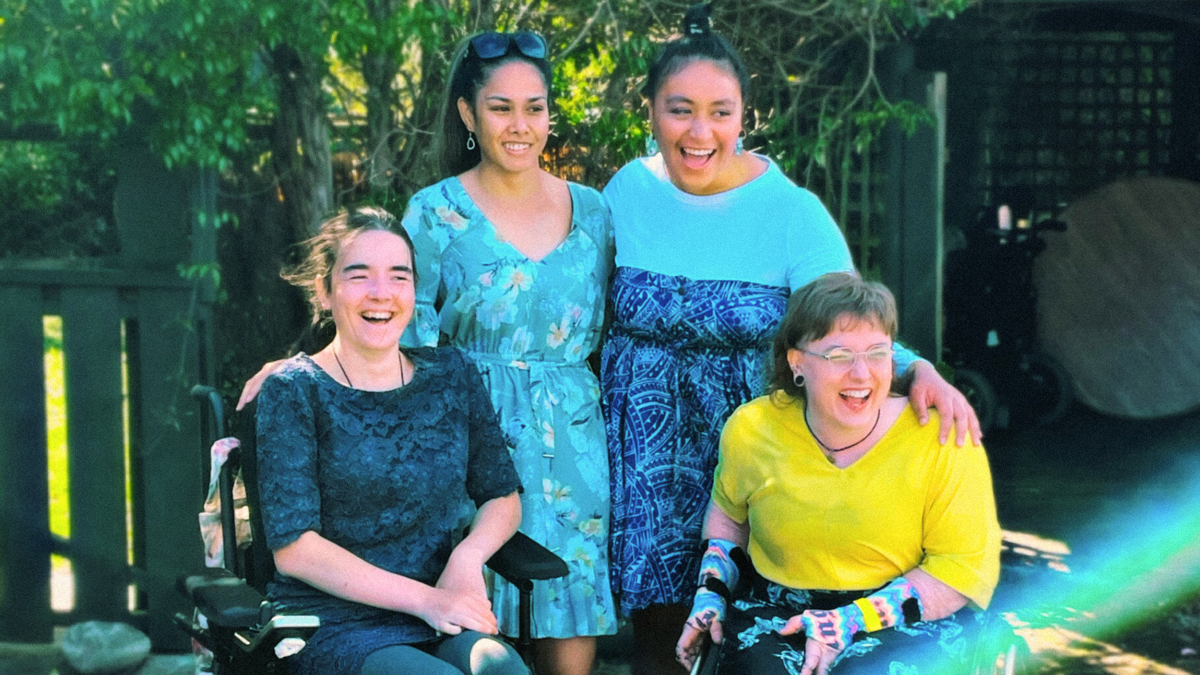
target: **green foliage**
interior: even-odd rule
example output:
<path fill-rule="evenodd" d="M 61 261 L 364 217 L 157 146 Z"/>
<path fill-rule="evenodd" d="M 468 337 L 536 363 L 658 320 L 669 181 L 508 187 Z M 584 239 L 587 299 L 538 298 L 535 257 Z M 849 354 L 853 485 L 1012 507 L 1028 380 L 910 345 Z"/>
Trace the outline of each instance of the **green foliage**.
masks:
<path fill-rule="evenodd" d="M 604 104 L 603 95 L 617 68 L 612 49 L 599 44 L 593 53 L 573 56 L 559 60 L 554 71 L 557 116 L 554 129 L 564 146 L 577 150 L 567 154 L 567 161 L 583 167 L 578 178 L 594 183 L 606 180 L 617 168 L 634 158 L 644 154 L 650 128 L 644 116 L 631 105 L 608 106 Z"/>
<path fill-rule="evenodd" d="M 86 258 L 112 256 L 116 253 L 116 234 L 111 219 L 115 174 L 110 165 L 110 153 L 103 147 L 19 141 L 0 141 L 0 205 L 0 258 L 14 256 L 37 258 Z"/>
<path fill-rule="evenodd" d="M 246 75 L 257 43 L 244 22 L 245 13 L 257 5 L 233 0 L 196 3 L 126 0 L 27 0 L 4 9 L 0 72 L 6 85 L 0 92 L 0 123 L 52 123 L 65 138 L 99 139 L 103 143 L 120 136 L 136 116 L 149 122 L 149 138 L 169 165 L 223 166 L 224 156 L 245 146 L 247 111 L 270 105 L 264 83 Z"/>

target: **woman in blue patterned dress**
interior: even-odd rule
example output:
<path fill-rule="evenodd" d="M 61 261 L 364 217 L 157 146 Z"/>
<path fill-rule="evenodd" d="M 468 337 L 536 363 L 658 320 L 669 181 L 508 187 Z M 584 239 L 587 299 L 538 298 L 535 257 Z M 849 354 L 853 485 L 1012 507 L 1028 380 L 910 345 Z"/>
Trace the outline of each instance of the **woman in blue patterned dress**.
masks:
<path fill-rule="evenodd" d="M 842 234 L 817 197 L 792 183 L 770 158 L 741 149 L 743 101 L 750 80 L 742 60 L 722 37 L 711 32 L 707 7 L 697 5 L 686 15 L 684 35 L 667 43 L 651 66 L 643 91 L 650 104 L 650 120 L 655 146 L 649 157 L 632 162 L 618 172 L 604 190 L 612 212 L 617 259 L 610 297 L 613 322 L 603 348 L 601 374 L 612 478 L 612 565 L 622 613 L 632 615 L 635 636 L 634 673 L 667 673 L 676 671 L 674 648 L 698 574 L 700 527 L 711 489 L 721 428 L 734 409 L 765 391 L 770 338 L 782 316 L 789 293 L 828 271 L 853 271 L 853 263 Z M 896 372 L 913 378 L 909 398 L 924 424 L 930 404 L 942 411 L 942 438 L 956 425 L 960 445 L 968 429 L 978 442 L 978 423 L 965 399 L 926 362 L 904 349 L 897 349 Z"/>
<path fill-rule="evenodd" d="M 541 37 L 531 33 L 487 33 L 471 38 L 455 60 L 443 113 L 441 158 L 446 179 L 415 194 L 403 221 L 415 244 L 420 275 L 414 324 L 403 339 L 405 345 L 451 344 L 463 350 L 477 365 L 513 451 L 513 460 L 524 486 L 522 531 L 563 558 L 571 571 L 567 577 L 535 584 L 532 616 L 539 674 L 586 675 L 594 662 L 595 636 L 615 633 L 616 620 L 608 567 L 609 476 L 598 382 L 585 360 L 598 346 L 613 252 L 608 211 L 599 192 L 551 176 L 538 165 L 549 131 L 550 71 Z M 497 577 L 493 600 L 502 633 L 516 634 L 518 590 Z"/>

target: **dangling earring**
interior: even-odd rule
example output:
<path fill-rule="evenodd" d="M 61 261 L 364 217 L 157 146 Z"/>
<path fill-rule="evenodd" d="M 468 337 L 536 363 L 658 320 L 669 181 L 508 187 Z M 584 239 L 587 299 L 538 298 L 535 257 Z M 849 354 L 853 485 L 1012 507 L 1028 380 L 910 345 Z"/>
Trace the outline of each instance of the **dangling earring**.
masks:
<path fill-rule="evenodd" d="M 794 373 L 793 381 L 794 385 L 798 388 L 803 388 L 804 383 L 805 379 L 803 375 L 799 373 Z"/>
<path fill-rule="evenodd" d="M 646 156 L 651 157 L 659 153 L 659 148 L 655 138 L 652 134 L 647 137 L 646 146 Z"/>
<path fill-rule="evenodd" d="M 739 156 L 743 154 L 744 148 L 744 143 L 745 131 L 743 130 L 737 138 L 735 148 L 735 155 Z"/>
<path fill-rule="evenodd" d="M 469 131 L 468 138 L 466 142 L 466 149 L 470 151 L 475 149 L 476 143 L 472 132 Z"/>

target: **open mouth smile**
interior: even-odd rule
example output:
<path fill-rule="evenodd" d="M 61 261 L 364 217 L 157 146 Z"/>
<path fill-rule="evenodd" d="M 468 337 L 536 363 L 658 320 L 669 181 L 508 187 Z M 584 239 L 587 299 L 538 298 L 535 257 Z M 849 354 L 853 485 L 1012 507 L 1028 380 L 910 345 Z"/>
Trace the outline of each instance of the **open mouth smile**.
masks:
<path fill-rule="evenodd" d="M 390 312 L 376 311 L 372 312 L 363 312 L 361 315 L 363 319 L 369 323 L 376 325 L 384 324 L 391 320 L 394 314 Z"/>
<path fill-rule="evenodd" d="M 698 169 L 703 168 L 712 159 L 716 152 L 716 149 L 706 149 L 686 148 L 679 148 L 684 164 L 687 168 Z"/>

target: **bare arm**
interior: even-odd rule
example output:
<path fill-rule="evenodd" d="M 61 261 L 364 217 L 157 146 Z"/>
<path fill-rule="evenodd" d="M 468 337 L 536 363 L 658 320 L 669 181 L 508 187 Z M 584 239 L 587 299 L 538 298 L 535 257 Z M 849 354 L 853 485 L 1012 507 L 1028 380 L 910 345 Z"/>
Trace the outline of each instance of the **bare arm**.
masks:
<path fill-rule="evenodd" d="M 486 589 L 482 575 L 483 565 L 516 531 L 521 519 L 521 508 L 519 496 L 515 493 L 487 501 L 479 508 L 473 521 L 470 533 L 453 551 L 448 562 L 437 583 L 437 588 L 463 592 L 486 600 Z"/>
<path fill-rule="evenodd" d="M 952 426 L 956 432 L 956 444 L 960 447 L 964 445 L 968 431 L 976 446 L 981 444 L 982 432 L 978 417 L 965 396 L 943 378 L 929 361 L 917 360 L 909 367 L 912 371 L 912 384 L 909 391 L 909 398 L 921 424 L 927 423 L 929 419 L 928 408 L 932 406 L 938 409 L 941 418 L 939 434 L 940 442 L 945 443 L 949 437 Z"/>
<path fill-rule="evenodd" d="M 945 618 L 966 606 L 969 599 L 953 588 L 919 568 L 915 568 L 904 575 L 916 589 L 919 597 L 922 609 L 922 619 L 926 621 L 933 621 Z"/>
<path fill-rule="evenodd" d="M 467 629 L 492 634 L 497 632 L 496 620 L 486 599 L 458 591 L 435 588 L 407 577 L 389 572 L 367 562 L 310 529 L 291 543 L 275 551 L 274 557 L 277 568 L 280 572 L 330 594 L 350 601 L 417 616 L 441 633 L 455 634 Z"/>
<path fill-rule="evenodd" d="M 723 510 L 710 500 L 706 511 L 704 523 L 702 527 L 702 539 L 720 538 L 733 542 L 743 549 L 747 549 L 750 531 L 748 523 L 738 523 L 725 514 Z"/>
<path fill-rule="evenodd" d="M 265 380 L 283 365 L 284 360 L 276 360 L 267 363 L 253 376 L 245 383 L 236 406 L 236 410 L 241 410 L 248 404 L 256 398 Z"/>

